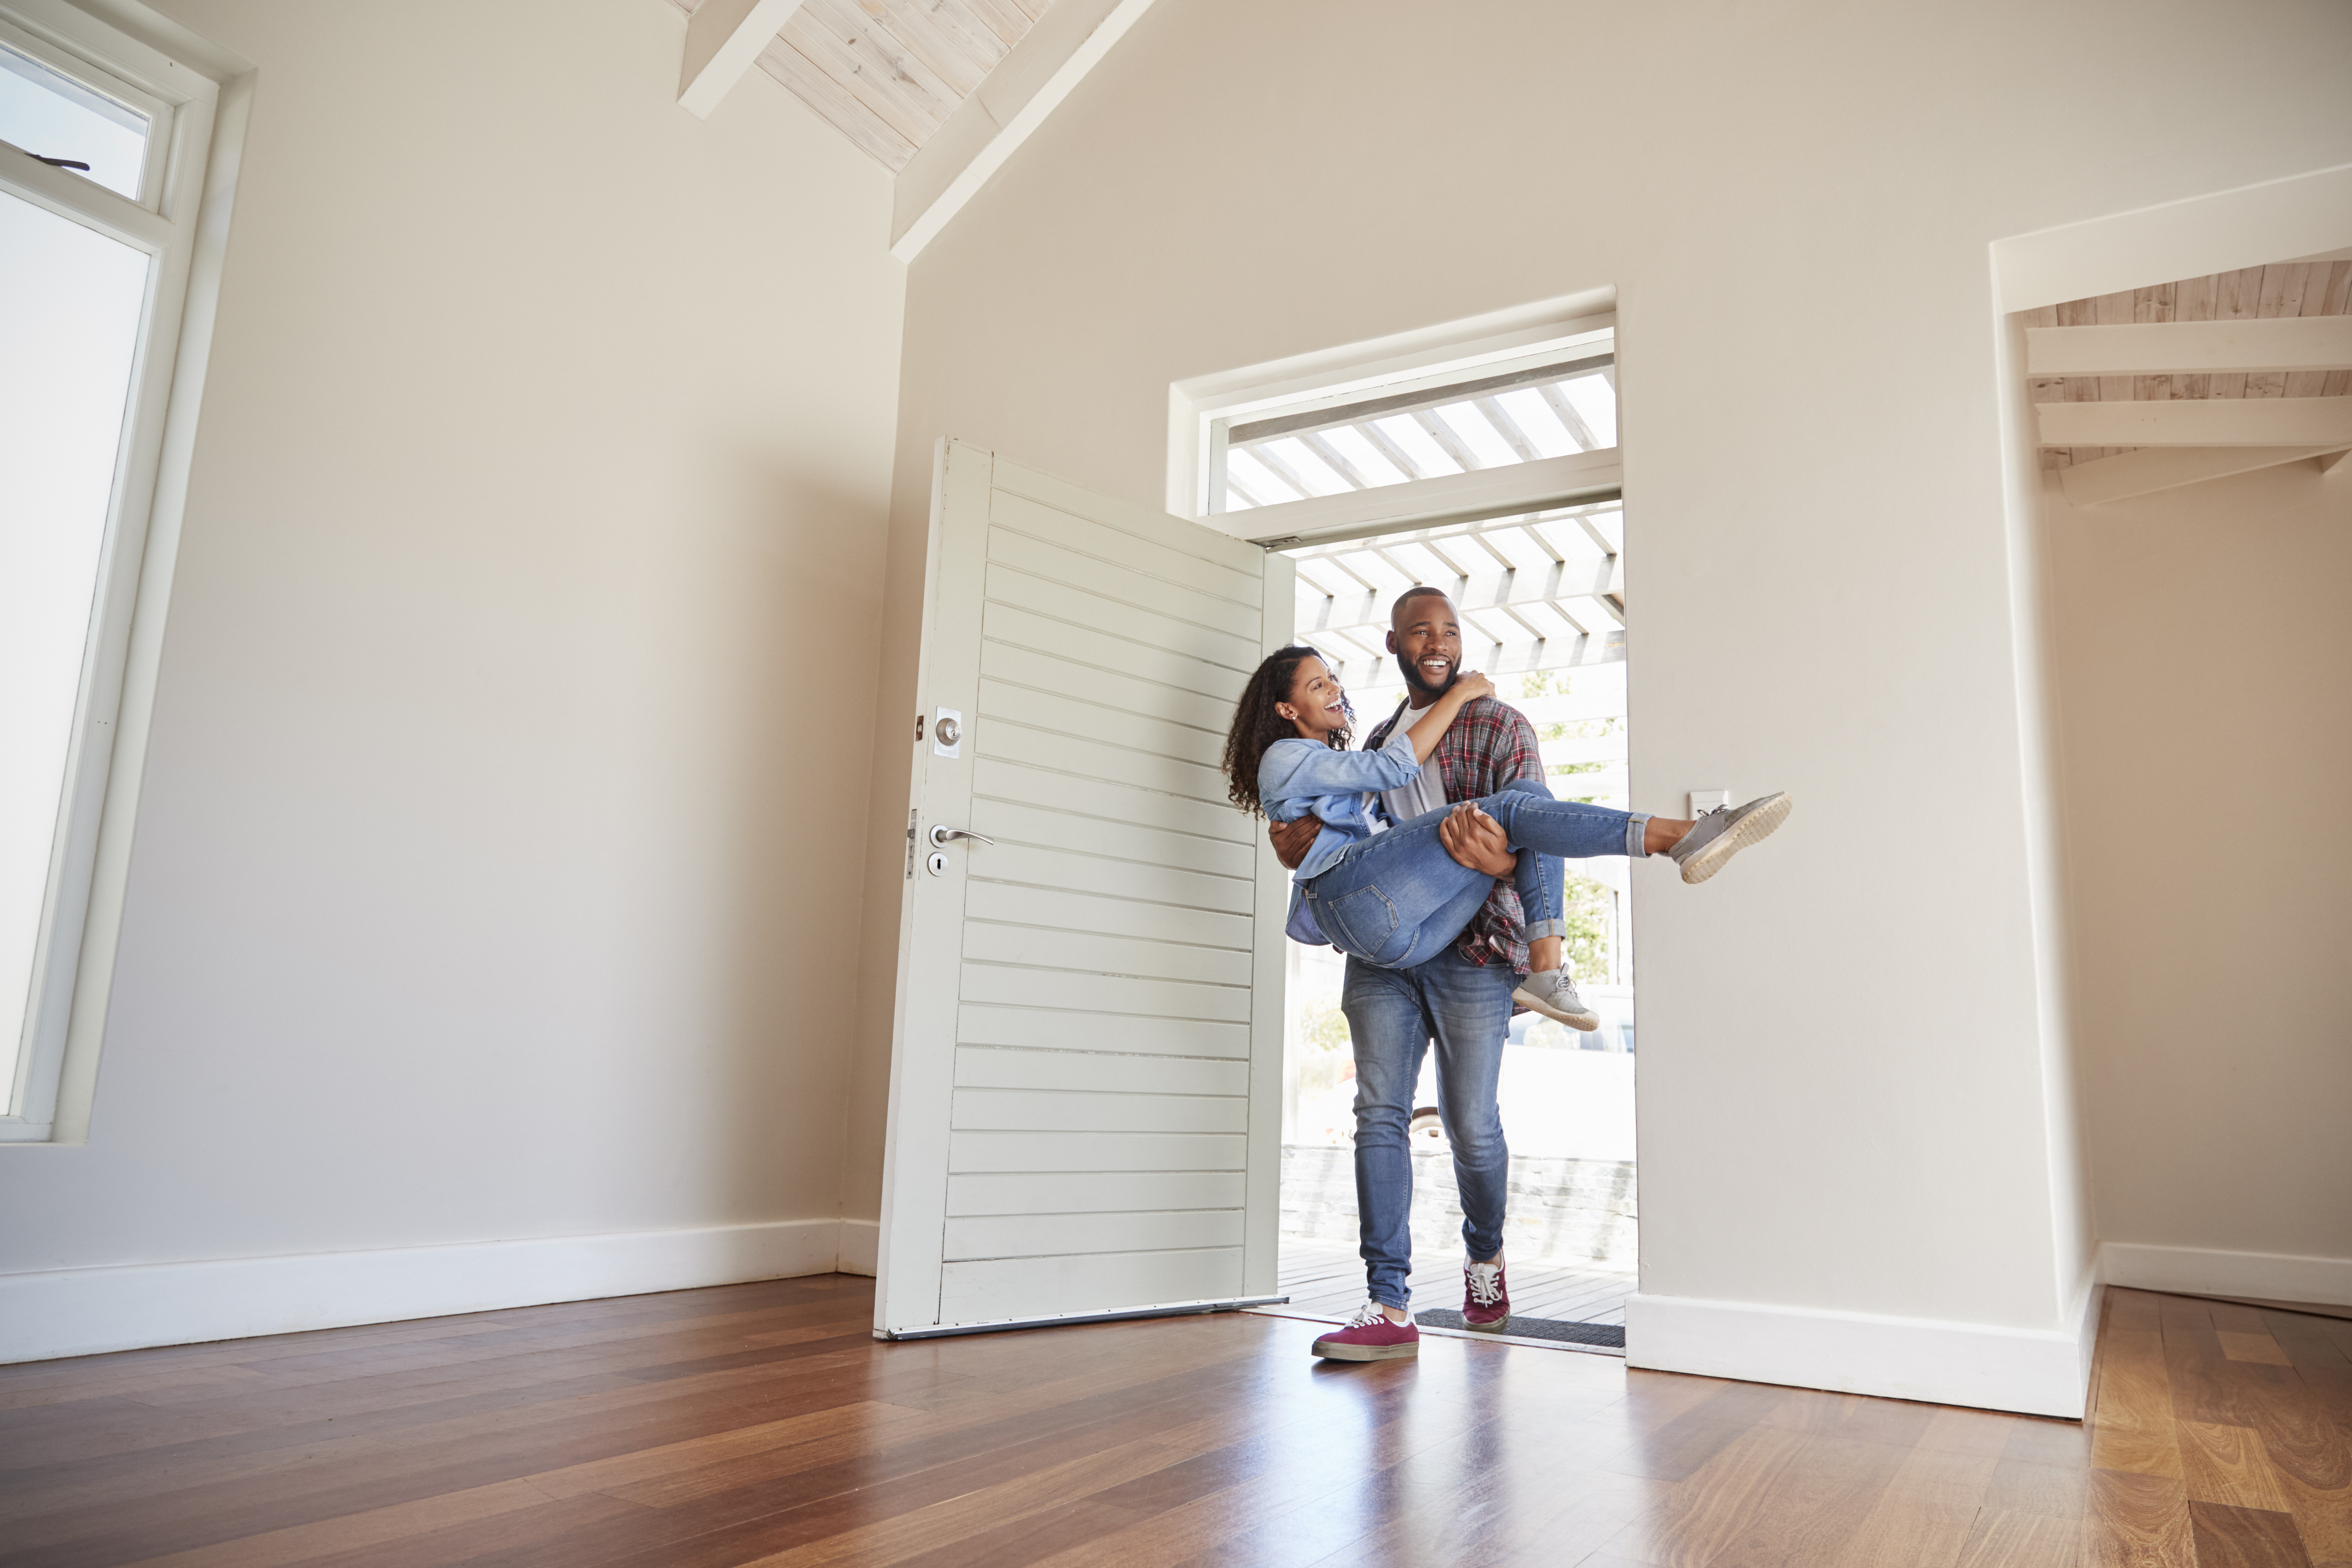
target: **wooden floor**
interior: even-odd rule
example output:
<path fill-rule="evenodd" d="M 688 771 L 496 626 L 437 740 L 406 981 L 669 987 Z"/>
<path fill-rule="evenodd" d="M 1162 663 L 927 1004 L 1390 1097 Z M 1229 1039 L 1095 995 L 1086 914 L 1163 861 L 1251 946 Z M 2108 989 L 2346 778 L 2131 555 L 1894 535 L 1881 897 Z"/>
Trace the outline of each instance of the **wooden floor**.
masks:
<path fill-rule="evenodd" d="M 1625 1299 L 1636 1287 L 1633 1270 L 1540 1262 L 1507 1267 L 1514 1316 L 1622 1326 Z M 1292 1298 L 1287 1304 L 1260 1310 L 1268 1314 L 1329 1321 L 1347 1320 L 1367 1298 L 1364 1266 L 1352 1244 L 1282 1237 L 1278 1258 L 1278 1289 Z M 1420 1247 L 1409 1282 L 1413 1310 L 1461 1307 L 1463 1295 L 1460 1250 Z M 1593 1350 L 1556 1344 L 1552 1348 Z"/>
<path fill-rule="evenodd" d="M 1426 1341 L 1420 1361 L 1349 1366 L 1311 1361 L 1308 1324 L 1236 1313 L 886 1345 L 868 1338 L 869 1281 L 830 1277 L 0 1368 L 0 1564 L 59 1568 L 166 1562 L 177 1568 L 416 1568 L 459 1563 L 561 1568 L 727 1568 L 732 1564 L 1115 1565 L 1365 1564 L 1737 1568 L 2073 1568 L 2076 1564 L 2279 1565 L 2352 1563 L 2352 1322 L 2114 1290 L 2091 1425 L 1630 1371 L 1622 1361 L 1452 1340 Z"/>

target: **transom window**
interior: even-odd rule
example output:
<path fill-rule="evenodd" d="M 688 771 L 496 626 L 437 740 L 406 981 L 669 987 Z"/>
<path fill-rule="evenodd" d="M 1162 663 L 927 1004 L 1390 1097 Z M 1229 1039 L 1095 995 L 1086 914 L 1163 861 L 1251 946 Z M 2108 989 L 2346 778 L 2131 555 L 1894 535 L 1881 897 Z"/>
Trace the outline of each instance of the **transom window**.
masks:
<path fill-rule="evenodd" d="M 1613 354 L 1603 353 L 1499 374 L 1230 425 L 1225 431 L 1223 492 L 1213 497 L 1213 510 L 1234 511 L 1605 449 L 1617 446 L 1617 408 Z"/>

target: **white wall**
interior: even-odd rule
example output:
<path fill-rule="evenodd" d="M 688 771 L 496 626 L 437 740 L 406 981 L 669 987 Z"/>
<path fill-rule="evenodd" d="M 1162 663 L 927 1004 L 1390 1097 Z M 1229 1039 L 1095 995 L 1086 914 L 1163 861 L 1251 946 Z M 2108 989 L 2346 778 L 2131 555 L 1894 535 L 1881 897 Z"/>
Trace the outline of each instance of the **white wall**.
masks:
<path fill-rule="evenodd" d="M 1805 1380 L 1851 1360 L 1854 1385 L 2063 1411 L 2080 1405 L 2075 1331 L 2089 1263 L 2052 966 L 2039 959 L 2028 752 L 2032 645 L 2013 622 L 1989 245 L 1998 237 L 2352 158 L 2340 88 L 2352 66 L 2352 14 L 2326 3 L 2261 3 L 2218 29 L 2202 5 L 1633 7 L 1498 0 L 1437 26 L 1406 0 L 1161 0 L 909 273 L 882 707 L 908 713 L 931 441 L 947 432 L 1140 503 L 1161 500 L 1169 382 L 1612 283 L 1619 289 L 1629 526 L 1640 533 L 1632 675 L 1637 803 L 1669 809 L 1691 788 L 1793 789 L 1799 811 L 1778 841 L 1704 890 L 1665 885 L 1641 900 L 1643 1295 L 1664 1303 L 1767 1305 L 1771 1333 L 1813 1333 L 1812 1371 L 1751 1358 L 1747 1372 Z M 849 1212 L 877 1211 L 899 847 L 882 816 L 870 826 Z M 1904 1384 L 1902 1346 L 2033 1367 L 1961 1387 Z M 908 753 L 887 722 L 876 745 L 876 798 L 897 799 Z M 1842 1357 L 1844 1342 L 1885 1329 L 1891 1350 Z"/>
<path fill-rule="evenodd" d="M 2071 927 L 2088 1138 L 2100 1234 L 2131 1281 L 2304 1300 L 2335 1283 L 2331 1299 L 2352 1304 L 2352 841 L 2340 827 L 2352 751 L 2344 689 L 2352 667 L 2352 466 L 2325 475 L 2303 463 L 2106 506 L 2076 510 L 2053 490 L 2045 510 L 2063 748 Z M 2279 1259 L 2325 1261 L 2297 1286 Z"/>
<path fill-rule="evenodd" d="M 291 5 L 256 0 L 161 0 L 167 13 L 259 69 L 170 621 L 108 1037 L 86 1146 L 0 1148 L 0 1293 L 16 1305 L 0 1356 L 56 1352 L 29 1317 L 78 1269 L 552 1237 L 689 1233 L 663 1272 L 587 1272 L 542 1288 L 468 1253 L 471 1300 L 833 1264 L 856 932 L 904 268 L 886 254 L 889 177 L 758 72 L 706 124 L 674 105 L 683 17 L 656 0 Z M 280 1279 L 208 1332 L 302 1325 Z"/>

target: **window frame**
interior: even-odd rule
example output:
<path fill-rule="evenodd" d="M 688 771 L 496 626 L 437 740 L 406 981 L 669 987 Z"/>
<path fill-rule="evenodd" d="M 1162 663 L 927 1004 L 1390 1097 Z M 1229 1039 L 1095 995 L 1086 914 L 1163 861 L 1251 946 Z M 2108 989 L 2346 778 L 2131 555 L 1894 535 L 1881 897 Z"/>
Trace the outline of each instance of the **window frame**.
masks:
<path fill-rule="evenodd" d="M 50 857 L 14 1080 L 0 1084 L 0 1145 L 69 1145 L 87 1137 L 168 597 L 253 75 L 251 68 L 131 0 L 0 0 L 0 37 L 52 69 L 151 115 L 151 133 L 137 201 L 0 142 L 0 190 L 143 252 L 151 258 Z"/>
<path fill-rule="evenodd" d="M 1433 395 L 1450 386 L 1605 353 L 1614 357 L 1617 337 L 1614 289 L 1601 289 L 1467 321 L 1171 384 L 1169 510 L 1272 548 L 1612 499 L 1622 491 L 1622 423 L 1618 447 L 1247 509 L 1238 513 L 1212 509 L 1222 500 L 1225 437 L 1232 426 L 1396 396 Z"/>

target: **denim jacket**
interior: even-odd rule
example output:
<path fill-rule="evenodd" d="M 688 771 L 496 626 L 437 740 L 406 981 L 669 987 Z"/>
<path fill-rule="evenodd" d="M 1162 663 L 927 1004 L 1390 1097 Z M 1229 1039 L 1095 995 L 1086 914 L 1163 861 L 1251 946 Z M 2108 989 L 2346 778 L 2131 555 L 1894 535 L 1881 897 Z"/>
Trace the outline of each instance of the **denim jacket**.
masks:
<path fill-rule="evenodd" d="M 1286 933 L 1311 945 L 1324 942 L 1298 889 L 1335 863 L 1351 846 L 1370 837 L 1372 830 L 1367 816 L 1368 793 L 1397 788 L 1420 773 L 1422 766 L 1404 727 L 1400 726 L 1384 748 L 1371 752 L 1342 752 L 1301 737 L 1278 739 L 1263 754 L 1259 770 L 1259 798 L 1269 818 L 1287 822 L 1311 814 L 1321 820 L 1323 828 L 1293 876 L 1294 888 Z"/>

